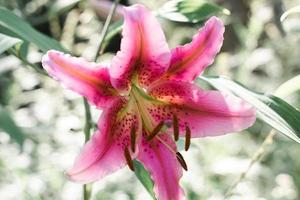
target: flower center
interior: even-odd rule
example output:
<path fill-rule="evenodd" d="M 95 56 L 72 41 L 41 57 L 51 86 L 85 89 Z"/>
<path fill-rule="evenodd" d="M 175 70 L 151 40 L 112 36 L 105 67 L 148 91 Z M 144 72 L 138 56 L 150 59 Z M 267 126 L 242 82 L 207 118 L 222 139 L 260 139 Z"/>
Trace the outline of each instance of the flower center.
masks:
<path fill-rule="evenodd" d="M 155 138 L 162 144 L 168 148 L 176 157 L 178 161 L 185 170 L 187 170 L 187 166 L 182 155 L 174 150 L 170 145 L 161 138 L 159 134 L 166 132 L 164 131 L 167 127 L 165 120 L 158 123 L 154 121 L 147 109 L 153 103 L 159 103 L 163 104 L 164 103 L 150 96 L 141 88 L 133 84 L 129 97 L 130 96 L 135 104 L 141 116 L 143 129 L 146 133 L 146 139 L 149 143 L 150 141 Z M 179 137 L 179 124 L 177 116 L 173 115 L 172 121 L 174 137 L 174 140 L 177 141 Z M 187 151 L 190 145 L 190 140 L 191 134 L 190 129 L 186 124 L 186 131 L 185 150 Z M 134 153 L 135 147 L 135 141 L 137 136 L 135 134 L 135 129 L 131 129 L 131 149 Z M 125 152 L 126 159 L 130 160 L 128 152 Z M 128 164 L 131 170 L 132 168 L 131 163 L 128 161 Z"/>
<path fill-rule="evenodd" d="M 144 90 L 140 88 L 133 84 L 132 87 L 132 89 L 130 93 L 130 96 L 132 96 L 140 113 L 142 119 L 143 127 L 147 130 L 145 131 L 151 132 L 156 125 L 152 118 L 147 110 L 147 108 L 149 105 L 149 101 L 154 101 L 159 102 L 159 101 L 146 94 Z"/>

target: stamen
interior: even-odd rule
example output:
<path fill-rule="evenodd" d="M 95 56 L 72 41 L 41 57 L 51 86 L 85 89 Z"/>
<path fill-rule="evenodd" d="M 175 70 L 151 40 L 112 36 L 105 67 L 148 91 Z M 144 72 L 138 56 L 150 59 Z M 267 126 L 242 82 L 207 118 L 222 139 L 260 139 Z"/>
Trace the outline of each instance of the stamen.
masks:
<path fill-rule="evenodd" d="M 160 138 L 160 136 L 155 137 L 164 145 L 166 146 L 164 147 L 167 147 L 173 154 L 177 154 L 176 153 L 173 149 L 173 148 L 170 147 L 164 140 Z"/>
<path fill-rule="evenodd" d="M 132 152 L 135 152 L 135 148 L 136 138 L 136 132 L 135 127 L 134 125 L 131 129 L 130 138 L 130 144 Z"/>
<path fill-rule="evenodd" d="M 188 170 L 187 165 L 182 155 L 178 152 L 176 152 L 176 157 L 179 162 L 183 168 L 183 169 L 187 171 Z"/>
<path fill-rule="evenodd" d="M 185 142 L 185 151 L 189 151 L 188 150 L 190 146 L 191 135 L 191 131 L 189 127 L 187 125 L 186 127 Z"/>
<path fill-rule="evenodd" d="M 164 121 L 161 121 L 153 130 L 147 137 L 146 140 L 149 141 L 153 139 L 160 131 L 162 128 L 164 124 Z"/>
<path fill-rule="evenodd" d="M 176 115 L 174 113 L 173 118 L 173 125 L 174 139 L 176 141 L 178 141 L 179 137 L 179 128 L 178 119 Z"/>
<path fill-rule="evenodd" d="M 158 136 L 157 139 L 164 145 L 173 153 L 175 154 L 178 161 L 181 165 L 183 168 L 184 169 L 187 171 L 188 170 L 187 165 L 183 157 L 179 152 L 175 152 L 169 145 Z"/>
<path fill-rule="evenodd" d="M 125 147 L 124 154 L 127 164 L 130 170 L 134 171 L 135 169 L 134 170 L 134 165 L 129 151 L 127 147 Z"/>

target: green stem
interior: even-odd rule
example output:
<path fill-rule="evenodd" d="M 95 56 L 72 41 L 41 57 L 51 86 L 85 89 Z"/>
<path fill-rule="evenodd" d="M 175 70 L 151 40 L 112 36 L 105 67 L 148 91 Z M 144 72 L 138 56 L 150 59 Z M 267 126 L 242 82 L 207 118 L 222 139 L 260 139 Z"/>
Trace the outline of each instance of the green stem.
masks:
<path fill-rule="evenodd" d="M 89 200 L 91 196 L 92 184 L 85 184 L 83 187 L 83 199 L 85 200 Z"/>
<path fill-rule="evenodd" d="M 115 0 L 114 4 L 113 5 L 110 10 L 109 14 L 106 20 L 100 36 L 100 40 L 98 48 L 96 52 L 96 54 L 94 58 L 95 63 L 100 55 L 99 53 L 102 48 L 104 41 L 105 38 L 107 34 L 109 26 L 112 20 L 112 18 L 116 10 L 118 3 L 119 5 L 120 0 Z"/>
<path fill-rule="evenodd" d="M 253 155 L 249 164 L 247 168 L 236 180 L 226 191 L 224 199 L 227 199 L 233 195 L 233 193 L 234 189 L 238 186 L 240 182 L 244 180 L 246 177 L 246 176 L 252 167 L 256 162 L 260 161 L 266 151 L 267 148 L 271 145 L 273 141 L 273 137 L 274 137 L 276 132 L 273 128 L 264 140 L 260 147 L 259 148 Z"/>
<path fill-rule="evenodd" d="M 102 48 L 104 40 L 107 34 L 109 26 L 112 20 L 112 18 L 115 12 L 120 0 L 115 0 L 114 4 L 113 5 L 110 10 L 109 14 L 106 20 L 103 28 L 101 34 L 100 38 L 100 42 L 94 58 L 95 63 L 100 55 L 99 53 Z M 84 135 L 85 133 L 85 142 L 86 142 L 90 139 L 90 135 L 92 124 L 90 107 L 86 99 L 84 98 L 85 118 Z M 89 200 L 91 195 L 92 185 L 90 184 L 85 184 L 83 187 L 83 199 L 85 200 Z"/>
<path fill-rule="evenodd" d="M 91 114 L 90 107 L 87 101 L 88 100 L 84 98 L 84 102 L 85 114 L 85 122 L 84 129 L 85 139 L 85 143 L 90 139 L 90 135 L 92 124 Z"/>

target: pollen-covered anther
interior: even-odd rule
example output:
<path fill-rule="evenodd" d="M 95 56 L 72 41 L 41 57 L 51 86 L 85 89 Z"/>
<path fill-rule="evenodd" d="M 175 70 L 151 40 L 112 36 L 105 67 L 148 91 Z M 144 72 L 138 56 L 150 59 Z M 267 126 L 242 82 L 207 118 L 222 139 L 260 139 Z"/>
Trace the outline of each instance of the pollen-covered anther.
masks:
<path fill-rule="evenodd" d="M 181 165 L 183 169 L 187 171 L 188 170 L 187 165 L 182 155 L 178 152 L 176 152 L 176 157 L 178 161 Z"/>
<path fill-rule="evenodd" d="M 178 141 L 179 137 L 179 125 L 177 116 L 174 114 L 173 117 L 173 126 L 174 140 L 177 141 Z"/>
<path fill-rule="evenodd" d="M 132 152 L 135 152 L 136 140 L 136 130 L 134 125 L 131 129 L 130 136 L 130 145 Z"/>
<path fill-rule="evenodd" d="M 127 147 L 126 147 L 124 151 L 124 155 L 128 166 L 130 170 L 135 171 L 134 165 L 129 151 Z"/>
<path fill-rule="evenodd" d="M 191 131 L 189 127 L 190 126 L 186 126 L 185 130 L 186 128 L 185 139 L 185 151 L 189 151 L 188 150 L 190 146 L 191 135 Z"/>
<path fill-rule="evenodd" d="M 147 137 L 146 140 L 149 141 L 153 139 L 161 130 L 164 124 L 164 121 L 161 121 L 153 130 Z"/>

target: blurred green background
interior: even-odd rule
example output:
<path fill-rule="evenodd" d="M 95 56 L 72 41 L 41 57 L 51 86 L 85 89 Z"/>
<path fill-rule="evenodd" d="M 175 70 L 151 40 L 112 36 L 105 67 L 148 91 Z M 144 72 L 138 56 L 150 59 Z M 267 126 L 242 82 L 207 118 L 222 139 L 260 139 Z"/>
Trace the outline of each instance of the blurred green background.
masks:
<path fill-rule="evenodd" d="M 84 124 L 84 109 L 81 98 L 72 92 L 63 88 L 55 81 L 22 64 L 15 56 L 6 53 L 0 56 L 0 109 L 4 109 L 10 113 L 13 119 L 23 132 L 26 138 L 22 149 L 9 135 L 0 130 L 0 200 L 31 200 L 52 199 L 73 200 L 82 199 L 82 185 L 70 182 L 64 176 L 64 170 L 70 167 L 84 142 L 83 128 Z M 226 25 L 224 45 L 214 63 L 205 73 L 209 75 L 223 75 L 240 82 L 248 87 L 257 91 L 271 94 L 284 82 L 299 74 L 300 70 L 300 14 L 293 14 L 281 22 L 280 17 L 285 11 L 300 4 L 300 0 L 216 0 L 215 3 L 229 10 L 231 15 L 218 14 Z M 191 149 L 183 154 L 189 166 L 189 171 L 184 173 L 181 183 L 189 199 L 194 200 L 202 199 L 215 200 L 224 199 L 224 194 L 242 172 L 246 170 L 253 154 L 259 147 L 271 129 L 259 121 L 253 127 L 241 133 L 211 138 L 193 140 Z M 0 0 L 0 4 L 20 16 L 38 30 L 60 41 L 66 49 L 89 60 L 94 57 L 106 14 L 97 8 L 98 3 L 105 1 L 53 0 Z M 255 163 L 244 180 L 240 182 L 228 199 L 259 200 L 295 200 L 300 199 L 300 146 L 282 136 L 276 135 L 273 142 L 266 148 L 261 162 Z M 125 168 L 93 184 L 92 199 L 141 200 L 152 199 L 131 171 Z M 160 17 L 159 19 L 171 47 L 188 42 L 202 24 L 172 22 Z M 104 55 L 100 57 L 99 61 L 108 63 L 120 46 L 120 35 L 113 38 Z M 167 1 L 155 0 L 133 1 L 120 1 L 125 5 L 131 5 L 135 3 L 143 3 L 153 10 L 158 10 Z M 39 67 L 42 54 L 32 45 L 26 47 L 27 59 Z M 295 92 L 284 99 L 296 107 L 300 108 L 300 92 Z M 93 108 L 92 113 L 95 122 L 101 112 Z M 115 21 L 120 15 L 117 11 Z"/>

